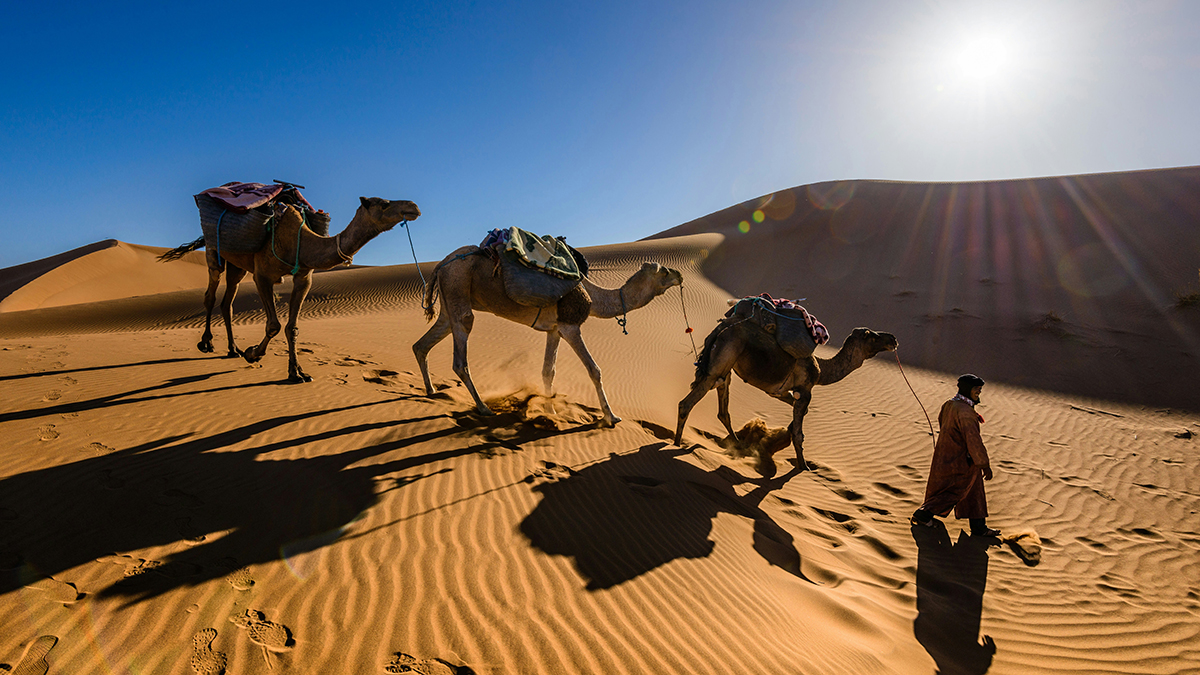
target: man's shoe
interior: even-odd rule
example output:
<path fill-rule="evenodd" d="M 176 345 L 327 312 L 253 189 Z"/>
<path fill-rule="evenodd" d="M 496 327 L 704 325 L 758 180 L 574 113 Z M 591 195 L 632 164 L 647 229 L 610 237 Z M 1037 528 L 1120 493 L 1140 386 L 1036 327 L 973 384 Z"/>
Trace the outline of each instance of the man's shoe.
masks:
<path fill-rule="evenodd" d="M 982 537 L 998 537 L 1001 533 L 999 529 L 985 527 L 977 530 L 973 529 L 971 532 L 971 536 Z"/>

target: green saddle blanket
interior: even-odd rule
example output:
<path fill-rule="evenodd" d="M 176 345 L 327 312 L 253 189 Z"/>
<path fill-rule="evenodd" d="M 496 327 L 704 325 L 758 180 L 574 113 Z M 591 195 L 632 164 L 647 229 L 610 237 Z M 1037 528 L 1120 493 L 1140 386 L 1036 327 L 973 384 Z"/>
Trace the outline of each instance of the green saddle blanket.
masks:
<path fill-rule="evenodd" d="M 550 236 L 541 236 L 514 226 L 509 229 L 505 250 L 514 254 L 522 264 L 562 279 L 571 280 L 581 280 L 583 274 L 570 247 L 561 239 Z"/>

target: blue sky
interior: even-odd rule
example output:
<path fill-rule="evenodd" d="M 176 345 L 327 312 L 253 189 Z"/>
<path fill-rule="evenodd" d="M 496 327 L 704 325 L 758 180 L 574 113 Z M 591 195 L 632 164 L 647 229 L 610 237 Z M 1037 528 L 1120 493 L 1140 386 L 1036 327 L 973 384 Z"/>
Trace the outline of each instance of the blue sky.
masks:
<path fill-rule="evenodd" d="M 923 2 L 711 2 L 283 3 L 212 8 L 172 3 L 24 3 L 8 5 L 0 32 L 0 237 L 0 267 L 16 265 L 107 238 L 154 246 L 174 246 L 200 235 L 193 193 L 232 180 L 301 182 L 310 201 L 332 213 L 336 232 L 350 219 L 361 195 L 415 200 L 425 213 L 412 229 L 419 258 L 434 261 L 462 244 L 478 243 L 488 228 L 514 226 L 567 237 L 576 247 L 634 240 L 748 199 L 795 185 L 838 179 L 971 180 L 1102 172 L 1200 164 L 1200 3 L 1155 1 Z M 397 229 L 368 245 L 355 262 L 378 265 L 412 262 L 406 237 Z"/>

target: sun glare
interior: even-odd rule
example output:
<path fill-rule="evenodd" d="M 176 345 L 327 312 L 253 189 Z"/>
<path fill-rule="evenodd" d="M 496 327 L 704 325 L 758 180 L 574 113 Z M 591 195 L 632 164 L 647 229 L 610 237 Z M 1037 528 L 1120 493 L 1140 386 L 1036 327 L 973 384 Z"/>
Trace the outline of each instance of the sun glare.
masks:
<path fill-rule="evenodd" d="M 983 80 L 992 78 L 1002 73 L 1008 65 L 1010 58 L 1008 46 L 1001 40 L 995 37 L 981 37 L 966 41 L 957 55 L 956 60 L 961 73 L 969 78 Z"/>

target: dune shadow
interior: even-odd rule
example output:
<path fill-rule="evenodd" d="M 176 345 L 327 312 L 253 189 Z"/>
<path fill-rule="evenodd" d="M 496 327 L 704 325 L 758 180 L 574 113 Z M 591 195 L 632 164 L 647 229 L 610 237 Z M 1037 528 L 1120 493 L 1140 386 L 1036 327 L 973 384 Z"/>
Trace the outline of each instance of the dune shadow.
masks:
<path fill-rule="evenodd" d="M 719 513 L 732 513 L 755 521 L 754 549 L 768 561 L 803 579 L 799 556 L 788 533 L 760 508 L 761 500 L 801 472 L 797 469 L 770 480 L 749 480 L 724 467 L 708 472 L 678 459 L 687 449 L 663 450 L 667 443 L 655 443 L 576 471 L 566 470 L 533 487 L 543 499 L 518 527 L 534 547 L 548 554 L 571 557 L 590 591 L 614 587 L 679 558 L 701 558 L 713 553 L 714 542 L 709 539 L 713 520 Z M 757 486 L 744 496 L 737 495 L 732 486 L 750 481 Z"/>
<path fill-rule="evenodd" d="M 942 523 L 936 520 L 934 527 L 914 525 L 911 531 L 918 547 L 917 590 L 917 617 L 914 621 L 914 633 L 917 639 L 935 661 L 940 675 L 981 675 L 990 669 L 996 650 L 995 642 L 988 636 L 980 637 L 981 615 L 989 565 L 987 549 L 995 541 L 962 533 L 954 543 Z"/>

